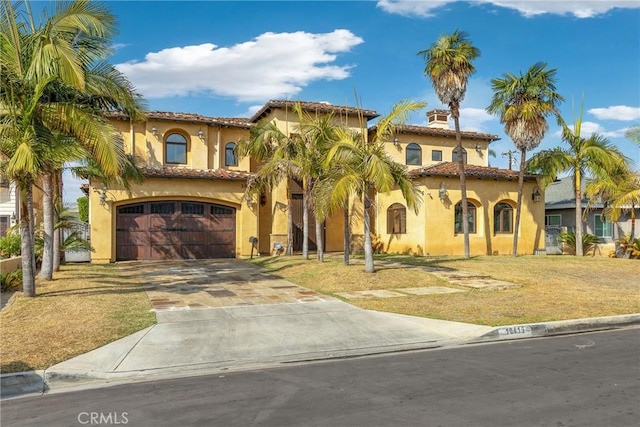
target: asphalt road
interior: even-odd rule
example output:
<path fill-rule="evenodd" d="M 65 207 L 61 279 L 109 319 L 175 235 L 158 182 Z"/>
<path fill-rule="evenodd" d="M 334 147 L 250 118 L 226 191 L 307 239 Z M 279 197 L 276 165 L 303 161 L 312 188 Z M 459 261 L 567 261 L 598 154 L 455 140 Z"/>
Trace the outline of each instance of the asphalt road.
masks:
<path fill-rule="evenodd" d="M 507 426 L 568 426 L 627 427 L 640 425 L 640 328 L 625 330 L 508 342 L 298 365 L 272 369 L 122 385 L 65 393 L 55 393 L 2 401 L 0 422 L 2 426 L 67 426 L 90 425 L 167 426 Z"/>

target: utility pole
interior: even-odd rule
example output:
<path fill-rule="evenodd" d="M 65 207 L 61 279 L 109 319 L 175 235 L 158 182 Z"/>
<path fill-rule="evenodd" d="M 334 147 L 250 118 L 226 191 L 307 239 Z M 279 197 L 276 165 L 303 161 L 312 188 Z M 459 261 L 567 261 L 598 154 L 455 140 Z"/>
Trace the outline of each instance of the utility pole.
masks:
<path fill-rule="evenodd" d="M 509 170 L 512 170 L 513 155 L 518 152 L 515 150 L 509 150 L 506 152 L 501 153 L 502 156 L 508 156 Z"/>

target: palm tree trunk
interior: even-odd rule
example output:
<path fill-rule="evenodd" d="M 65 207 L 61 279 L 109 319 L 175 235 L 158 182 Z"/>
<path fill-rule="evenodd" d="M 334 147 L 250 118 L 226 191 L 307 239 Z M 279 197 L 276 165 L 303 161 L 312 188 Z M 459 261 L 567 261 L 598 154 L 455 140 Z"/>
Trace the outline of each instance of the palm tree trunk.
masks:
<path fill-rule="evenodd" d="M 631 241 L 633 241 L 635 234 L 635 222 L 636 218 L 635 213 L 636 205 L 632 203 L 632 208 L 630 212 L 631 227 L 630 232 L 630 237 Z"/>
<path fill-rule="evenodd" d="M 576 226 L 575 235 L 576 243 L 575 252 L 576 256 L 583 257 L 582 234 L 582 219 L 581 196 L 581 179 L 580 170 L 576 169 L 574 177 L 574 185 L 576 201 L 575 216 Z"/>
<path fill-rule="evenodd" d="M 285 255 L 290 256 L 293 254 L 293 214 L 292 209 L 293 205 L 291 192 L 288 187 L 287 189 L 287 239 L 285 251 Z"/>
<path fill-rule="evenodd" d="M 464 245 L 464 258 L 470 258 L 469 226 L 468 221 L 468 208 L 466 186 L 466 179 L 464 161 L 463 151 L 459 121 L 459 107 L 458 103 L 452 103 L 450 106 L 451 112 L 454 119 L 458 156 L 459 171 L 461 195 L 462 213 L 462 221 Z"/>
<path fill-rule="evenodd" d="M 347 197 L 345 201 L 343 212 L 344 212 L 343 240 L 344 248 L 343 261 L 344 265 L 349 265 L 350 259 L 349 260 L 350 250 L 350 238 L 349 215 L 349 198 Z"/>
<path fill-rule="evenodd" d="M 57 225 L 59 221 L 59 216 L 63 208 L 63 195 L 62 193 L 63 189 L 62 174 L 61 170 L 54 171 L 54 205 L 57 209 L 53 210 L 55 214 L 54 221 Z M 56 227 L 55 226 L 53 240 L 53 271 L 58 272 L 60 268 L 60 264 L 62 256 L 61 253 L 62 232 L 60 228 Z"/>
<path fill-rule="evenodd" d="M 370 223 L 369 208 L 370 204 L 369 199 L 367 194 L 365 194 L 364 199 L 365 199 L 363 217 L 364 215 L 364 246 L 365 268 L 365 272 L 370 273 L 375 273 L 373 252 L 371 236 L 370 227 Z M 365 188 L 369 188 L 366 185 Z"/>
<path fill-rule="evenodd" d="M 302 257 L 304 260 L 308 260 L 309 256 L 308 257 L 309 249 L 309 229 L 308 206 L 308 192 L 305 188 L 303 191 L 303 232 L 302 253 Z"/>
<path fill-rule="evenodd" d="M 42 177 L 43 199 L 43 238 L 44 242 L 43 247 L 42 263 L 40 273 L 40 279 L 49 281 L 52 280 L 53 266 L 53 238 L 54 230 L 53 193 L 53 178 L 51 174 L 47 173 Z"/>
<path fill-rule="evenodd" d="M 516 210 L 516 215 L 514 228 L 513 249 L 513 256 L 517 258 L 518 252 L 518 248 L 519 228 L 522 208 L 522 204 L 523 188 L 525 167 L 526 155 L 526 148 L 521 149 L 521 155 L 519 175 L 518 180 L 518 190 Z"/>
<path fill-rule="evenodd" d="M 35 297 L 36 291 L 34 270 L 33 259 L 33 236 L 31 232 L 29 209 L 30 200 L 32 201 L 33 197 L 31 185 L 23 192 L 24 196 L 21 203 L 20 223 L 21 243 L 22 268 L 23 276 L 22 280 L 23 284 L 23 292 L 26 297 Z"/>
<path fill-rule="evenodd" d="M 324 259 L 324 253 L 323 230 L 323 223 L 319 221 L 316 216 L 315 225 L 316 229 L 315 231 L 316 235 L 317 249 L 317 260 L 323 263 Z"/>
<path fill-rule="evenodd" d="M 33 196 L 33 186 L 29 185 L 26 195 L 27 210 L 27 214 L 29 218 L 29 230 L 31 253 L 31 259 L 30 263 L 31 267 L 31 274 L 34 279 L 34 282 L 37 274 L 37 266 L 35 248 L 35 214 Z M 33 288 L 35 289 L 35 283 Z"/>

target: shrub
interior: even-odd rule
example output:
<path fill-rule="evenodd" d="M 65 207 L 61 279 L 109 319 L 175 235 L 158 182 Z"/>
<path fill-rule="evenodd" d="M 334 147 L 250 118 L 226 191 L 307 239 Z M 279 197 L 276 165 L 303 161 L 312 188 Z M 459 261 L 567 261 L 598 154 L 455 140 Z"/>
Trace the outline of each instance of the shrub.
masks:
<path fill-rule="evenodd" d="M 4 292 L 17 287 L 22 284 L 22 270 L 15 270 L 6 274 L 0 273 L 0 288 L 2 292 Z"/>
<path fill-rule="evenodd" d="M 596 236 L 585 232 L 582 236 L 582 241 L 583 255 L 587 255 L 591 251 L 594 256 L 600 239 Z M 576 248 L 576 237 L 574 232 L 564 232 L 559 234 L 558 241 L 563 243 L 567 245 L 570 250 L 575 254 Z"/>
<path fill-rule="evenodd" d="M 0 257 L 4 258 L 8 258 L 12 256 L 19 256 L 21 252 L 21 239 L 19 234 L 10 234 L 0 239 Z"/>
<path fill-rule="evenodd" d="M 89 198 L 86 196 L 77 199 L 78 215 L 79 218 L 82 222 L 87 223 L 89 222 Z"/>
<path fill-rule="evenodd" d="M 614 253 L 615 256 L 620 257 L 625 257 L 637 259 L 640 259 L 640 238 L 632 239 L 629 233 L 615 242 L 619 245 L 619 250 Z"/>

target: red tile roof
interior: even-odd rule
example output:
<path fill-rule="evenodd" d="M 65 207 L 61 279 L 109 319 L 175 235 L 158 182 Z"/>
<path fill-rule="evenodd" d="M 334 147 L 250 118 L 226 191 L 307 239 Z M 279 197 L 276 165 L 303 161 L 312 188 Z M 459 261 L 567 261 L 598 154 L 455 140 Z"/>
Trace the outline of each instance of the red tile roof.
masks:
<path fill-rule="evenodd" d="M 507 180 L 518 180 L 518 171 L 473 165 L 465 164 L 465 176 L 480 179 Z M 423 167 L 409 172 L 412 177 L 443 176 L 451 177 L 458 176 L 459 166 L 457 162 L 443 162 L 437 164 Z M 536 181 L 537 175 L 525 174 L 524 181 Z"/>
<path fill-rule="evenodd" d="M 240 127 L 247 128 L 251 126 L 251 124 L 247 118 L 227 118 L 213 117 L 190 113 L 169 112 L 159 111 L 151 111 L 146 113 L 147 119 L 181 121 L 203 123 L 210 125 L 216 125 Z M 118 119 L 128 120 L 129 118 L 126 114 L 115 111 L 109 111 L 104 113 L 106 117 Z"/>
<path fill-rule="evenodd" d="M 455 130 L 451 129 L 445 129 L 432 127 L 412 125 L 401 125 L 396 127 L 396 132 L 401 133 L 418 134 L 436 136 L 442 136 L 455 138 Z M 461 136 L 464 138 L 486 140 L 492 142 L 500 139 L 497 135 L 491 134 L 487 134 L 469 131 L 461 131 Z M 375 132 L 377 126 L 372 126 L 369 130 L 369 132 Z"/>
<path fill-rule="evenodd" d="M 247 180 L 255 175 L 251 173 L 242 171 L 234 171 L 223 169 L 192 169 L 184 167 L 170 166 L 163 166 L 161 167 L 144 167 L 142 168 L 144 176 L 150 178 L 160 177 L 165 178 L 186 178 L 199 179 L 222 180 Z"/>
<path fill-rule="evenodd" d="M 308 111 L 339 114 L 345 114 L 355 116 L 360 114 L 368 120 L 378 117 L 378 114 L 372 110 L 360 109 L 347 106 L 337 106 L 329 103 L 321 102 L 291 101 L 289 100 L 272 100 L 267 103 L 251 117 L 250 122 L 255 123 L 265 116 L 272 110 L 278 108 L 284 108 L 293 109 L 294 106 L 299 103 L 303 109 Z"/>

